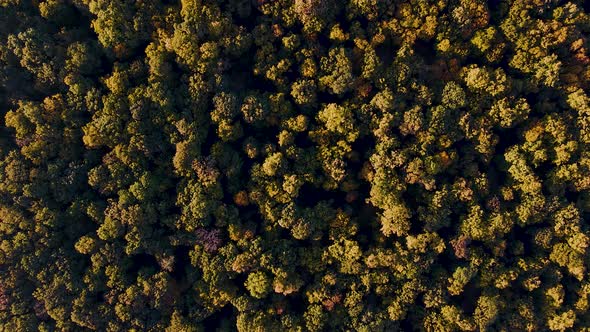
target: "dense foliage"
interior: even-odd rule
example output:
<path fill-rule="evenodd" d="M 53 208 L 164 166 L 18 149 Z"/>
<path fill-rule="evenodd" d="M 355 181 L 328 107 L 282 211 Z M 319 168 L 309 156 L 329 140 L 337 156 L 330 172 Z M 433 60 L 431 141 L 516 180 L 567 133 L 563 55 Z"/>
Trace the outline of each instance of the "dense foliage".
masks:
<path fill-rule="evenodd" d="M 424 330 L 429 331 L 590 331 L 590 5 L 585 1 L 533 0 L 176 0 L 0 0 L 0 329 L 8 331 L 342 331 Z"/>

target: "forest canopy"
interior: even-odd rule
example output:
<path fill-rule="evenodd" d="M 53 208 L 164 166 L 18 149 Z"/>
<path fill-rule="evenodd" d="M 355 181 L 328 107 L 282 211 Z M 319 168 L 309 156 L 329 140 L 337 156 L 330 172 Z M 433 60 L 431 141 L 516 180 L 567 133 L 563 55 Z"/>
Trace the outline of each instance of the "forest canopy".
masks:
<path fill-rule="evenodd" d="M 579 0 L 67 0 L 0 0 L 0 331 L 369 331 L 590 331 L 590 2 Z"/>

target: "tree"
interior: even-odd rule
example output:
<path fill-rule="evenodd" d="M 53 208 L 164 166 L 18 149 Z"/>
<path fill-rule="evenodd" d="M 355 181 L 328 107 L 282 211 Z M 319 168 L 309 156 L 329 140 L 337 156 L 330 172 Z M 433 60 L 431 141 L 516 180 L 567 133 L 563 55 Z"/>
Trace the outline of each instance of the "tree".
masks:
<path fill-rule="evenodd" d="M 556 315 L 551 319 L 548 322 L 549 329 L 553 331 L 564 331 L 573 327 L 576 319 L 576 315 L 573 310 L 569 310 L 559 315 Z"/>
<path fill-rule="evenodd" d="M 480 330 L 485 330 L 496 321 L 502 302 L 498 296 L 480 296 L 477 302 L 477 306 L 475 310 L 474 317 L 475 322 L 478 326 Z"/>
<path fill-rule="evenodd" d="M 268 277 L 265 273 L 261 271 L 257 271 L 249 274 L 247 279 L 245 283 L 245 286 L 253 297 L 261 299 L 267 296 L 271 289 L 271 283 Z"/>
<path fill-rule="evenodd" d="M 104 47 L 111 49 L 119 57 L 124 57 L 129 56 L 134 49 L 149 36 L 150 27 L 150 16 L 153 8 L 149 8 L 149 5 L 135 4 L 126 1 L 94 0 L 89 2 L 89 11 L 97 16 L 92 22 L 92 26 L 98 37 L 98 39 Z M 131 21 L 134 24 L 126 24 Z"/>
<path fill-rule="evenodd" d="M 400 202 L 391 206 L 386 207 L 384 211 L 380 220 L 381 222 L 381 231 L 385 236 L 389 236 L 394 234 L 398 236 L 402 236 L 407 234 L 411 226 L 410 221 L 411 213 L 404 204 Z"/>
<path fill-rule="evenodd" d="M 305 32 L 312 33 L 321 31 L 325 26 L 327 21 L 330 21 L 336 14 L 337 7 L 333 1 L 329 0 L 297 0 L 293 2 L 293 10 L 303 25 Z"/>
<path fill-rule="evenodd" d="M 323 74 L 319 79 L 319 85 L 320 89 L 326 89 L 332 93 L 337 95 L 341 95 L 349 91 L 353 88 L 354 81 L 355 79 L 352 73 L 352 63 L 350 59 L 350 51 L 342 47 L 330 49 L 327 57 L 322 57 L 321 62 L 321 69 Z"/>
<path fill-rule="evenodd" d="M 349 142 L 353 142 L 358 137 L 359 133 L 355 126 L 355 120 L 352 112 L 349 108 L 337 105 L 337 104 L 332 103 L 327 105 L 319 112 L 317 117 L 320 122 L 324 124 L 327 130 L 345 138 Z"/>
<path fill-rule="evenodd" d="M 311 106 L 315 105 L 317 98 L 316 87 L 316 83 L 311 80 L 301 80 L 293 83 L 291 91 L 291 95 L 296 103 L 303 106 L 307 105 Z"/>

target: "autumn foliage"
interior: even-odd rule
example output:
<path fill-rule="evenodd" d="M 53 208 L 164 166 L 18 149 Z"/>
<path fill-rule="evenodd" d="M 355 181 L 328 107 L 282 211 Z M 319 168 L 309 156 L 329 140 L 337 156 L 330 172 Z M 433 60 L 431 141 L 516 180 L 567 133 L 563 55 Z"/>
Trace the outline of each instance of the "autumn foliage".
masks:
<path fill-rule="evenodd" d="M 474 0 L 172 0 L 150 1 L 112 0 L 0 0 L 0 330 L 5 331 L 505 331 L 590 331 L 590 6 L 585 1 L 523 0 L 492 1 Z"/>

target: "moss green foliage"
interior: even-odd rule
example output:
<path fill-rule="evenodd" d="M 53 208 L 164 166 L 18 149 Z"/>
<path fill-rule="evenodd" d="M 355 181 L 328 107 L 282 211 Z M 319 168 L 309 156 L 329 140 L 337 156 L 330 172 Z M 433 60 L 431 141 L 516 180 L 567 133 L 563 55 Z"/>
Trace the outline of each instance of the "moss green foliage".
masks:
<path fill-rule="evenodd" d="M 590 6 L 583 0 L 153 0 L 0 0 L 0 330 L 5 331 L 504 331 L 590 331 Z"/>

